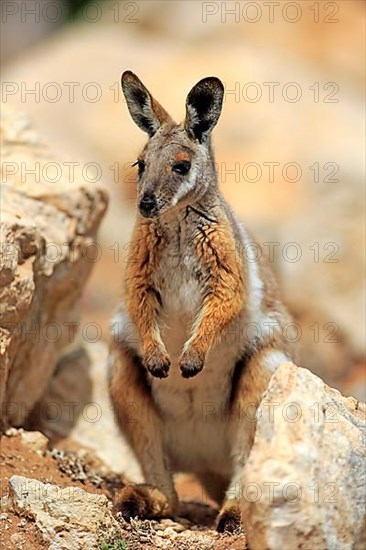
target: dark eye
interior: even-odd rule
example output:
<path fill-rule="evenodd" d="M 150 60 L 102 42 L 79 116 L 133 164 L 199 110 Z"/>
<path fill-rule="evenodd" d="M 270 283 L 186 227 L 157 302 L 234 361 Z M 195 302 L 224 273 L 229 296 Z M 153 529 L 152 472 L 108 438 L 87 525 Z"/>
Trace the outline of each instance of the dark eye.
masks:
<path fill-rule="evenodd" d="M 140 176 L 144 171 L 145 169 L 145 162 L 141 160 L 138 160 L 138 172 Z"/>
<path fill-rule="evenodd" d="M 145 168 L 145 162 L 143 160 L 139 160 L 132 164 L 132 166 L 138 166 L 138 174 L 140 175 L 144 172 Z"/>
<path fill-rule="evenodd" d="M 191 165 L 192 164 L 188 161 L 183 161 L 173 165 L 172 170 L 177 173 L 181 175 L 183 175 L 187 174 L 190 169 Z"/>

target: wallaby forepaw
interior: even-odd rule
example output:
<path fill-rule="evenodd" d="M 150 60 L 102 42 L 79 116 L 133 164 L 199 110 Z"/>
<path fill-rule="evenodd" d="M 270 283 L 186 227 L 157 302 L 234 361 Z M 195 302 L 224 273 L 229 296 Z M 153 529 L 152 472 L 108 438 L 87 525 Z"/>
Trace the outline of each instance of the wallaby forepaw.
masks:
<path fill-rule="evenodd" d="M 216 525 L 216 530 L 220 533 L 226 532 L 233 533 L 239 529 L 241 525 L 241 517 L 239 505 L 236 502 L 235 504 L 225 505 L 219 514 Z"/>
<path fill-rule="evenodd" d="M 144 365 L 151 375 L 158 378 L 167 378 L 171 364 L 168 356 L 160 353 L 151 353 L 146 355 L 145 356 L 144 361 Z"/>
<path fill-rule="evenodd" d="M 141 519 L 147 518 L 167 516 L 172 514 L 173 509 L 166 496 L 156 488 L 146 484 L 138 484 L 134 485 L 129 485 L 125 487 L 120 491 L 115 499 L 113 510 L 114 514 L 120 513 L 125 520 L 137 517 Z"/>
<path fill-rule="evenodd" d="M 204 359 L 200 353 L 193 349 L 189 349 L 183 353 L 180 359 L 179 364 L 182 376 L 185 378 L 195 377 L 203 368 L 204 364 Z"/>

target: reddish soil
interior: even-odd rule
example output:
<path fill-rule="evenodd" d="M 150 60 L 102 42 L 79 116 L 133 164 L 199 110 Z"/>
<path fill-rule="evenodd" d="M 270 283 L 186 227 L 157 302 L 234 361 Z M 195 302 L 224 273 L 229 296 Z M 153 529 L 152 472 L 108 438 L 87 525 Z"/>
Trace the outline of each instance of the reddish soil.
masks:
<path fill-rule="evenodd" d="M 47 451 L 43 454 L 32 449 L 22 442 L 20 434 L 10 436 L 1 436 L 0 441 L 0 471 L 1 475 L 0 498 L 8 495 L 8 481 L 14 475 L 21 475 L 57 485 L 61 487 L 76 486 L 92 493 L 103 493 L 112 501 L 115 492 L 123 486 L 124 480 L 106 469 L 104 465 L 89 452 L 83 453 L 81 457 L 76 452 L 81 450 L 78 444 L 69 439 L 59 442 L 58 448 L 61 452 L 57 454 L 53 451 Z M 169 541 L 169 548 L 180 550 L 244 550 L 246 546 L 244 533 L 232 535 L 218 535 L 214 530 L 217 506 L 202 494 L 202 489 L 193 477 L 184 476 L 177 480 L 177 488 L 181 503 L 179 517 L 171 519 L 178 522 L 184 521 L 186 526 L 185 538 L 178 537 Z M 39 550 L 47 547 L 32 519 L 25 517 L 20 517 L 4 506 L 0 514 L 1 550 L 19 549 L 26 550 Z M 153 550 L 156 546 L 143 540 L 145 531 L 151 527 L 153 535 L 159 529 L 164 529 L 166 526 L 163 519 L 161 523 L 157 522 L 141 522 L 133 527 L 122 522 L 118 540 L 124 540 L 127 550 Z M 111 544 L 110 550 L 115 550 Z M 81 481 L 78 477 L 85 477 Z"/>

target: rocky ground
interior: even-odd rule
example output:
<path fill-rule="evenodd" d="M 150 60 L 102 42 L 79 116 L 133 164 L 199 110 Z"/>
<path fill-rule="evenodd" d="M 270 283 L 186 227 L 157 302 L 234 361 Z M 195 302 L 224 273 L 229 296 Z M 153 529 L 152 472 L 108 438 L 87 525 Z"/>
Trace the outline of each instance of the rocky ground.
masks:
<path fill-rule="evenodd" d="M 233 535 L 218 535 L 214 529 L 217 510 L 213 505 L 193 500 L 187 500 L 187 494 L 199 494 L 200 489 L 197 483 L 188 479 L 178 482 L 178 490 L 182 501 L 178 517 L 156 521 L 132 520 L 130 524 L 118 517 L 114 518 L 111 513 L 111 505 L 114 494 L 128 481 L 122 476 L 115 474 L 92 453 L 69 439 L 62 442 L 55 448 L 50 448 L 48 440 L 38 432 L 10 429 L 1 437 L 1 516 L 2 548 L 9 549 L 37 550 L 43 548 L 94 548 L 102 550 L 133 550 L 159 548 L 171 548 L 183 550 L 204 550 L 214 548 L 218 550 L 243 550 L 246 545 L 245 533 L 241 532 Z"/>

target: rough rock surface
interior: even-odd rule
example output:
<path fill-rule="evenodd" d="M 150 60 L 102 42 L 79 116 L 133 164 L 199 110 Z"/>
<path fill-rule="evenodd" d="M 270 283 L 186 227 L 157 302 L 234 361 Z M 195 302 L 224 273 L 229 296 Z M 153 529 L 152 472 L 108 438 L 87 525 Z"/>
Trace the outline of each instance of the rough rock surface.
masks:
<path fill-rule="evenodd" d="M 0 402 L 2 406 L 2 427 L 21 424 L 43 393 L 53 372 L 62 348 L 72 344 L 78 323 L 78 309 L 82 290 L 88 275 L 96 260 L 98 251 L 95 242 L 96 232 L 107 205 L 107 196 L 102 187 L 85 184 L 77 163 L 71 179 L 69 160 L 56 157 L 45 147 L 31 128 L 27 117 L 5 107 L 3 111 L 1 127 L 2 159 L 0 281 L 0 332 L 1 336 L 0 359 Z"/>
<path fill-rule="evenodd" d="M 64 354 L 57 363 L 53 374 L 44 393 L 33 409 L 23 426 L 28 430 L 38 429 L 47 436 L 53 444 L 63 437 L 67 437 L 83 411 L 91 399 L 92 389 L 92 382 L 90 377 L 91 363 L 91 358 L 86 348 L 89 344 L 85 344 Z M 105 363 L 100 367 L 105 367 Z"/>
<path fill-rule="evenodd" d="M 366 426 L 365 417 L 366 405 L 351 397 L 345 398 L 338 391 L 326 386 L 322 380 L 305 369 L 299 368 L 290 363 L 284 363 L 274 374 L 261 404 L 255 442 L 242 477 L 242 513 L 250 548 L 254 550 L 271 549 L 291 550 L 298 548 L 309 550 L 316 548 L 349 549 L 366 547 L 365 530 L 366 508 L 365 500 L 366 466 L 365 446 Z"/>
<path fill-rule="evenodd" d="M 22 476 L 14 476 L 9 480 L 10 496 L 10 505 L 15 512 L 33 519 L 41 533 L 45 542 L 49 543 L 48 549 L 55 550 L 62 549 L 66 550 L 99 548 L 103 532 L 112 528 L 114 523 L 108 504 L 108 499 L 103 495 L 91 494 L 77 487 L 67 487 L 62 489 L 56 485 L 46 484 L 34 479 L 30 479 Z"/>

